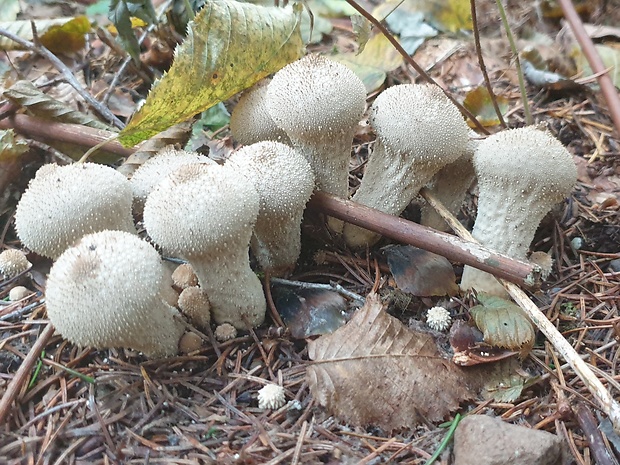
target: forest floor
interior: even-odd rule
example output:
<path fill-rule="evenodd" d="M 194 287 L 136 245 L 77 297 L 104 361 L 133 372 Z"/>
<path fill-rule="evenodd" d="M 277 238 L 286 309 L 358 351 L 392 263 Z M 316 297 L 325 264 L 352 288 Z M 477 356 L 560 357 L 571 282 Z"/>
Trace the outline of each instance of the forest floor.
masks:
<path fill-rule="evenodd" d="M 448 429 L 423 418 L 415 428 L 385 431 L 378 427 L 350 425 L 327 412 L 311 394 L 306 372 L 309 361 L 307 340 L 295 338 L 269 316 L 264 325 L 224 343 L 217 342 L 209 331 L 199 332 L 204 346 L 188 354 L 153 361 L 130 349 L 97 350 L 73 346 L 49 330 L 44 301 L 45 275 L 52 263 L 31 253 L 32 271 L 0 286 L 0 385 L 0 393 L 13 401 L 0 414 L 0 462 L 8 464 L 121 463 L 199 464 L 358 463 L 426 463 L 439 446 Z M 582 72 L 580 85 L 569 79 L 559 85 L 526 83 L 534 123 L 543 123 L 570 151 L 578 168 L 578 182 L 563 208 L 546 218 L 537 233 L 531 249 L 548 252 L 554 260 L 553 271 L 541 289 L 528 295 L 576 350 L 616 399 L 620 394 L 620 312 L 618 306 L 620 298 L 620 140 L 595 79 Z M 461 403 L 460 414 L 487 414 L 558 435 L 567 447 L 566 463 L 592 464 L 601 447 L 620 460 L 619 440 L 598 409 L 598 402 L 570 366 L 561 367 L 554 349 L 539 333 L 534 348 L 518 369 L 526 381 L 517 399 L 505 401 L 478 398 Z M 303 229 L 303 254 L 292 280 L 314 283 L 335 283 L 362 297 L 376 287 L 390 313 L 407 325 L 423 319 L 426 309 L 438 304 L 448 305 L 453 319 L 468 319 L 472 297 L 416 297 L 398 290 L 382 247 L 393 241 L 385 240 L 365 253 L 355 253 L 327 235 L 315 215 L 309 215 Z M 100 35 L 90 34 L 86 48 L 62 57 L 86 89 L 104 101 L 116 116 L 125 122 L 149 89 L 137 67 L 125 66 L 125 53 Z M 537 2 L 549 8 L 541 13 L 532 2 L 511 2 L 507 4 L 509 20 L 520 50 L 530 47 L 540 52 L 551 71 L 577 73 L 574 39 L 552 2 Z M 459 101 L 483 82 L 471 34 L 442 34 L 426 41 L 413 55 L 415 60 Z M 495 92 L 505 98 L 507 127 L 522 127 L 526 120 L 513 59 L 494 2 L 478 2 L 478 17 L 484 58 Z M 65 163 L 77 146 L 48 137 L 30 137 L 30 149 L 16 164 L 1 166 L 0 245 L 4 248 L 21 248 L 12 226 L 16 202 L 39 166 L 46 162 Z M 29 52 L 7 52 L 0 57 L 8 75 L 19 72 L 21 79 L 42 83 L 60 100 L 85 108 L 50 61 Z M 618 54 L 620 9 L 603 0 L 580 3 L 583 23 L 607 28 L 590 34 Z M 333 29 L 308 49 L 315 52 L 352 51 L 357 47 L 348 18 L 331 18 Z M 25 2 L 20 20 L 81 15 L 87 6 L 78 2 Z M 225 125 L 219 130 L 202 132 L 195 145 L 209 148 L 212 158 L 225 158 L 235 146 Z M 357 186 L 373 137 L 368 127 L 360 127 L 354 141 L 351 175 L 351 188 Z M 257 407 L 257 391 L 268 382 L 283 385 L 288 403 L 275 411 Z M 171 57 L 169 47 L 155 60 L 159 40 L 151 31 L 143 48 L 143 60 L 166 67 Z M 419 77 L 407 64 L 388 71 L 385 86 L 419 81 Z M 592 444 L 579 405 L 607 435 L 601 443 Z M 471 194 L 458 217 L 469 228 L 475 219 L 475 196 Z M 14 303 L 5 298 L 16 283 L 33 290 L 31 296 Z M 11 114 L 23 112 L 0 98 L 3 128 L 12 127 Z M 453 463 L 448 445 L 436 463 Z M 416 219 L 415 205 L 404 212 L 407 218 Z M 453 264 L 458 278 L 463 265 Z M 29 369 L 17 375 L 27 359 Z M 497 125 L 487 127 L 493 133 L 501 128 Z M 225 104 L 232 110 L 236 99 Z M 360 386 L 372 383 L 360 378 Z"/>

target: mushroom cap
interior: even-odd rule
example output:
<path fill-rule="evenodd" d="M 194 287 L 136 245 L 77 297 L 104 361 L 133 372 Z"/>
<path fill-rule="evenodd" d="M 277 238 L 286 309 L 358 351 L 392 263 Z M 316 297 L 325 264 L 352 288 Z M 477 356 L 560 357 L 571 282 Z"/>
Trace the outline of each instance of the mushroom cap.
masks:
<path fill-rule="evenodd" d="M 184 165 L 195 163 L 216 163 L 207 157 L 194 152 L 190 152 L 183 150 L 178 150 L 171 146 L 167 146 L 145 162 L 133 175 L 130 181 L 134 200 L 134 207 L 138 212 L 142 211 L 147 197 L 154 188 L 160 182 L 169 174 L 177 168 Z"/>
<path fill-rule="evenodd" d="M 258 392 L 258 404 L 259 408 L 264 409 L 271 409 L 276 410 L 283 406 L 286 402 L 285 397 L 285 392 L 283 387 L 275 384 L 270 383 L 261 388 Z"/>
<path fill-rule="evenodd" d="M 230 247 L 238 242 L 248 244 L 259 209 L 259 199 L 258 194 L 250 182 L 242 178 L 232 170 L 216 164 L 191 164 L 180 167 L 165 178 L 148 197 L 144 209 L 144 223 L 149 234 L 154 241 L 172 253 L 185 258 L 207 255 L 220 254 L 224 255 Z"/>
<path fill-rule="evenodd" d="M 91 163 L 75 164 L 62 166 L 51 164 L 42 166 L 30 182 L 17 207 L 15 215 L 15 225 L 18 236 L 24 245 L 36 253 L 55 259 L 69 246 L 86 234 L 109 229 L 135 232 L 131 210 L 132 197 L 130 183 L 124 176 L 110 167 Z"/>
<path fill-rule="evenodd" d="M 21 300 L 30 295 L 34 292 L 23 286 L 14 286 L 9 292 L 9 301 L 13 302 Z"/>
<path fill-rule="evenodd" d="M 391 87 L 380 93 L 369 110 L 369 120 L 377 135 L 377 139 L 392 153 L 415 157 L 415 164 L 426 164 L 432 167 L 438 167 L 434 171 L 456 160 L 466 148 L 469 142 L 469 129 L 458 109 L 446 96 L 439 86 L 428 84 L 404 84 Z"/>
<path fill-rule="evenodd" d="M 286 144 L 290 144 L 290 140 L 283 129 L 278 127 L 268 112 L 266 104 L 268 85 L 271 80 L 265 79 L 260 81 L 252 87 L 244 92 L 233 110 L 230 120 L 230 129 L 233 136 L 238 142 L 244 145 L 248 145 L 263 141 L 269 140 L 278 141 Z"/>
<path fill-rule="evenodd" d="M 229 158 L 228 163 L 253 182 L 260 199 L 260 207 L 252 241 L 252 250 L 262 269 L 279 274 L 280 270 L 285 271 L 293 268 L 299 256 L 300 250 L 300 227 L 304 209 L 314 190 L 314 177 L 311 167 L 302 155 L 287 145 L 273 141 L 264 141 L 241 148 Z"/>
<path fill-rule="evenodd" d="M 172 274 L 172 278 L 173 286 L 181 290 L 189 287 L 198 285 L 198 279 L 190 263 L 183 263 L 174 270 Z"/>
<path fill-rule="evenodd" d="M 205 292 L 197 286 L 192 286 L 186 288 L 180 293 L 177 304 L 181 312 L 191 320 L 195 324 L 200 327 L 207 327 L 210 322 L 210 303 L 206 292 Z"/>
<path fill-rule="evenodd" d="M 537 197 L 536 203 L 545 203 L 545 215 L 553 205 L 563 200 L 571 191 L 577 179 L 577 170 L 571 155 L 563 145 L 549 132 L 532 126 L 507 130 L 495 134 L 482 141 L 475 152 L 473 160 L 480 188 L 491 190 L 493 196 L 501 196 L 505 194 L 511 197 L 514 190 L 516 203 L 522 197 Z"/>
<path fill-rule="evenodd" d="M 80 346 L 92 346 L 97 348 L 128 347 L 153 356 L 176 355 L 179 340 L 185 329 L 175 309 L 162 301 L 162 287 L 169 285 L 169 277 L 157 251 L 148 243 L 129 233 L 121 231 L 102 231 L 85 236 L 62 254 L 51 268 L 46 286 L 46 301 L 48 316 L 56 328 L 66 339 Z"/>
<path fill-rule="evenodd" d="M 29 269 L 32 265 L 28 260 L 26 256 L 22 251 L 15 249 L 8 249 L 0 253 L 0 273 L 4 275 L 8 280 Z"/>
<path fill-rule="evenodd" d="M 215 330 L 214 335 L 217 341 L 221 342 L 225 342 L 232 339 L 236 338 L 237 334 L 237 329 L 232 325 L 228 323 L 224 323 L 217 326 Z"/>
<path fill-rule="evenodd" d="M 271 118 L 294 140 L 293 136 L 305 139 L 313 139 L 318 132 L 324 133 L 328 138 L 332 135 L 340 135 L 343 127 L 348 129 L 358 124 L 363 114 L 365 108 L 366 90 L 362 81 L 346 66 L 316 54 L 310 54 L 285 66 L 276 73 L 268 87 L 267 96 L 267 107 Z"/>

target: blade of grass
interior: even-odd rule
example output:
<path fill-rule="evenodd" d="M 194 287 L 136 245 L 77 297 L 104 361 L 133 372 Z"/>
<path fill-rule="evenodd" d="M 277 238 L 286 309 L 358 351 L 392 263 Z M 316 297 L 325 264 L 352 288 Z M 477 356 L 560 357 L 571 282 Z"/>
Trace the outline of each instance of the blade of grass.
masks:
<path fill-rule="evenodd" d="M 38 360 L 30 381 L 27 387 L 27 390 L 31 389 L 35 384 L 42 367 L 43 363 L 43 358 L 45 355 L 45 350 L 43 350 Z"/>
<path fill-rule="evenodd" d="M 457 413 L 452 421 L 449 429 L 441 443 L 437 449 L 434 453 L 425 463 L 425 465 L 431 465 L 434 461 L 438 459 L 440 455 L 445 449 L 453 437 L 456 429 L 461 419 L 461 414 Z"/>

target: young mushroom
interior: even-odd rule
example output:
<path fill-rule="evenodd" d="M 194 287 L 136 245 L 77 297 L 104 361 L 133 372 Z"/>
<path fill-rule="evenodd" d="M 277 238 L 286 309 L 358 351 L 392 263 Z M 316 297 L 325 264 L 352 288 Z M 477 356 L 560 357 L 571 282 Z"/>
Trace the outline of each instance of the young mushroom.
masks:
<path fill-rule="evenodd" d="M 565 199 L 570 193 L 577 179 L 577 171 L 571 155 L 562 144 L 548 132 L 531 126 L 523 128 L 507 130 L 493 135 L 480 143 L 473 159 L 479 186 L 478 213 L 472 233 L 475 238 L 487 247 L 516 259 L 525 260 L 528 249 L 540 222 L 553 206 Z M 464 270 L 461 285 L 462 289 L 474 289 L 498 296 L 507 296 L 504 288 L 488 273 L 466 266 Z"/>
<path fill-rule="evenodd" d="M 135 171 L 130 181 L 133 195 L 134 211 L 138 213 L 142 213 L 146 199 L 150 193 L 160 181 L 177 168 L 184 165 L 195 163 L 216 163 L 207 157 L 194 152 L 190 152 L 183 150 L 178 150 L 171 146 L 167 146 L 155 155 L 149 159 Z"/>
<path fill-rule="evenodd" d="M 292 143 L 293 147 L 307 159 L 314 172 L 318 189 L 345 199 L 348 197 L 348 168 L 354 134 L 365 109 L 366 90 L 362 81 L 346 66 L 318 55 L 311 54 L 286 66 L 276 73 L 268 87 L 266 104 L 269 114 L 276 124 L 286 132 Z M 342 223 L 338 221 L 330 221 L 329 226 L 338 233 L 342 228 Z"/>
<path fill-rule="evenodd" d="M 29 269 L 32 265 L 28 260 L 26 256 L 22 251 L 15 249 L 8 249 L 0 253 L 0 273 L 7 279 L 13 278 Z"/>
<path fill-rule="evenodd" d="M 207 294 L 197 286 L 191 286 L 184 289 L 180 294 L 178 300 L 178 307 L 183 314 L 195 325 L 202 328 L 209 326 L 210 320 L 210 303 Z"/>
<path fill-rule="evenodd" d="M 417 194 L 420 189 L 444 166 L 455 161 L 467 147 L 469 129 L 458 109 L 444 94 L 440 88 L 434 85 L 405 84 L 390 87 L 379 95 L 370 109 L 370 122 L 377 134 L 374 150 L 368 161 L 361 183 L 352 200 L 394 215 L 399 215 Z M 343 232 L 345 240 L 350 247 L 361 248 L 372 245 L 380 238 L 377 234 L 347 223 Z"/>
<path fill-rule="evenodd" d="M 155 357 L 176 355 L 178 348 L 178 343 L 184 331 L 184 326 L 176 309 L 164 302 L 161 292 L 170 286 L 170 278 L 156 250 L 148 243 L 129 233 L 120 231 L 102 231 L 84 236 L 62 254 L 51 268 L 46 286 L 46 304 L 49 319 L 63 337 L 80 346 L 91 346 L 99 349 L 117 347 L 125 347 L 144 352 L 148 356 Z"/>
<path fill-rule="evenodd" d="M 265 317 L 266 303 L 261 284 L 249 265 L 249 242 L 259 209 L 259 195 L 249 180 L 227 167 L 214 164 L 193 164 L 180 167 L 164 179 L 147 198 L 144 210 L 144 221 L 148 234 L 160 246 L 189 262 L 197 275 L 200 286 L 209 297 L 213 319 L 219 324 L 227 322 L 239 329 L 247 329 L 260 325 Z"/>
<path fill-rule="evenodd" d="M 260 209 L 251 242 L 252 251 L 262 269 L 274 276 L 286 275 L 293 270 L 301 250 L 300 229 L 303 212 L 314 188 L 314 175 L 307 161 L 295 150 L 288 146 L 278 142 L 266 141 L 243 147 L 232 155 L 227 163 L 254 184 L 260 198 Z"/>
<path fill-rule="evenodd" d="M 131 212 L 132 195 L 129 181 L 121 174 L 110 167 L 91 163 L 79 163 L 62 166 L 51 164 L 42 166 L 31 181 L 18 204 L 15 215 L 15 227 L 19 238 L 26 247 L 40 255 L 55 259 L 66 249 L 86 234 L 109 229 L 119 230 L 136 233 Z"/>
<path fill-rule="evenodd" d="M 271 117 L 267 109 L 266 103 L 268 86 L 270 80 L 266 79 L 260 81 L 251 88 L 245 91 L 234 108 L 231 115 L 230 122 L 230 129 L 233 136 L 238 142 L 244 145 L 249 145 L 262 141 L 271 140 L 280 142 L 289 145 L 291 144 L 290 140 L 285 131 L 278 126 Z"/>

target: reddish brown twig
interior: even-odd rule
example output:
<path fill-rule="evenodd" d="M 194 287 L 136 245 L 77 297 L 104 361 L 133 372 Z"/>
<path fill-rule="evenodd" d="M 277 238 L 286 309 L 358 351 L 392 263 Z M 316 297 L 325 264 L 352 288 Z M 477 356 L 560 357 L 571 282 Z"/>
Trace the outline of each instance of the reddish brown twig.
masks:
<path fill-rule="evenodd" d="M 10 410 L 11 405 L 21 390 L 29 375 L 36 361 L 39 357 L 42 351 L 46 346 L 56 330 L 50 322 L 45 328 L 18 369 L 10 383 L 6 391 L 0 400 L 0 424 L 3 424 Z"/>
<path fill-rule="evenodd" d="M 607 103 L 610 114 L 615 126 L 617 134 L 620 134 L 620 98 L 610 76 L 591 39 L 588 35 L 578 14 L 575 9 L 571 0 L 559 0 L 560 5 L 569 24 L 588 61 L 592 70 L 596 75 L 604 98 Z"/>
<path fill-rule="evenodd" d="M 585 434 L 591 451 L 598 465 L 618 465 L 618 463 L 613 456 L 613 455 L 606 445 L 603 437 L 598 427 L 596 419 L 588 407 L 584 403 L 580 402 L 574 410 L 575 415 L 581 428 Z"/>
<path fill-rule="evenodd" d="M 452 260 L 478 268 L 515 283 L 529 287 L 540 285 L 540 276 L 532 264 L 513 259 L 490 250 L 478 244 L 466 241 L 452 235 L 440 232 L 351 201 L 341 199 L 323 192 L 315 192 L 308 205 L 309 208 L 373 231 L 392 239 L 415 246 L 446 257 Z"/>

